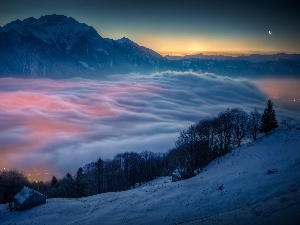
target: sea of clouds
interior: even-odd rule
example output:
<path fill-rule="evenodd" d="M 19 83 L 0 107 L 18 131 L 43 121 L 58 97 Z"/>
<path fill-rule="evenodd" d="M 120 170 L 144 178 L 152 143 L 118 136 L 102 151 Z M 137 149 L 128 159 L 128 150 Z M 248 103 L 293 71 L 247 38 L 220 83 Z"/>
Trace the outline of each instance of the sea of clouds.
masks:
<path fill-rule="evenodd" d="M 256 107 L 262 111 L 266 104 L 267 96 L 253 83 L 246 79 L 233 79 L 216 75 L 187 72 L 174 72 L 170 71 L 148 75 L 133 74 L 116 76 L 112 76 L 108 79 L 94 80 L 78 78 L 63 80 L 0 78 L 0 158 L 1 168 L 14 168 L 24 171 L 47 171 L 50 178 L 54 174 L 74 173 L 77 168 L 100 157 L 104 159 L 111 158 L 116 154 L 127 151 L 140 152 L 146 150 L 157 152 L 166 152 L 174 146 L 174 141 L 181 130 L 205 117 L 214 116 L 223 110 L 233 107 L 241 107 L 248 112 Z M 282 114 L 286 113 L 283 109 Z"/>

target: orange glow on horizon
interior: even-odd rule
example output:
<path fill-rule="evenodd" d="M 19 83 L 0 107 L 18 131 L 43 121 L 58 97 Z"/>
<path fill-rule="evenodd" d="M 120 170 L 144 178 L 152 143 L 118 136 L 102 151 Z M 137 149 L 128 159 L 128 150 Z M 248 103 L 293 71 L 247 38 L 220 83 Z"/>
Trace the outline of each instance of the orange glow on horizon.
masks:
<path fill-rule="evenodd" d="M 139 45 L 149 48 L 164 56 L 168 55 L 173 56 L 178 56 L 193 55 L 201 53 L 205 55 L 215 55 L 236 56 L 256 54 L 262 54 L 266 55 L 280 53 L 295 54 L 300 53 L 290 48 L 276 45 L 276 47 L 271 43 L 264 41 L 260 42 L 253 37 L 245 37 L 241 40 L 240 38 L 232 36 L 213 36 L 197 35 L 189 36 L 184 34 L 180 35 L 164 34 L 160 34 L 159 36 L 152 34 L 146 35 L 137 35 L 128 37 Z"/>
<path fill-rule="evenodd" d="M 161 51 L 163 52 L 158 52 L 160 55 L 165 56 L 169 55 L 170 56 L 181 56 L 181 57 L 189 55 L 195 55 L 199 54 L 208 55 L 219 55 L 236 57 L 239 56 L 246 56 L 254 54 L 269 55 L 275 54 L 277 53 L 296 54 L 298 53 L 290 52 L 277 51 L 271 52 L 253 51 L 245 51 L 241 52 L 231 51 L 185 51 L 181 52 L 171 51 Z"/>

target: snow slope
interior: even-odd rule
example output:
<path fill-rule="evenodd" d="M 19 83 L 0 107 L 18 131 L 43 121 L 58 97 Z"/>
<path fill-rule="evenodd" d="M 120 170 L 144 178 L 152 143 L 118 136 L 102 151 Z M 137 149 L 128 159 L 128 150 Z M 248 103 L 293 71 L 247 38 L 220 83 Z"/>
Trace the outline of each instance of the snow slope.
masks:
<path fill-rule="evenodd" d="M 203 171 L 195 177 L 188 180 L 172 183 L 169 177 L 163 177 L 135 189 L 127 191 L 114 193 L 107 193 L 80 199 L 49 199 L 46 204 L 25 211 L 9 213 L 2 204 L 0 208 L 0 224 L 7 224 L 110 224 L 248 224 L 298 224 L 300 217 L 299 213 L 300 207 L 300 124 L 291 129 L 285 128 L 259 140 L 236 149 L 231 153 L 214 161 Z"/>

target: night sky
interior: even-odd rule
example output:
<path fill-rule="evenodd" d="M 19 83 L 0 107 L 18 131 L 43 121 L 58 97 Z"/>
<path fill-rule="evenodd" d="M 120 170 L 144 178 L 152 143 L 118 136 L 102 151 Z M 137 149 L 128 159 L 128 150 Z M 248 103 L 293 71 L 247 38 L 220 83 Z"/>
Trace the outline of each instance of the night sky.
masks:
<path fill-rule="evenodd" d="M 193 0 L 153 1 L 131 0 L 54 0 L 50 1 L 32 0 L 13 0 L 7 1 L 1 0 L 0 15 L 0 27 L 16 19 L 22 20 L 29 17 L 38 18 L 43 15 L 54 14 L 61 14 L 72 17 L 80 22 L 83 22 L 94 27 L 102 37 L 116 39 L 127 37 L 141 45 L 148 47 L 164 55 L 169 54 L 177 55 L 199 53 L 197 52 L 208 53 L 238 54 L 283 52 L 292 53 L 300 53 L 300 13 L 298 12 L 297 1 L 289 0 L 255 0 L 247 1 Z M 272 31 L 271 36 L 268 31 Z"/>

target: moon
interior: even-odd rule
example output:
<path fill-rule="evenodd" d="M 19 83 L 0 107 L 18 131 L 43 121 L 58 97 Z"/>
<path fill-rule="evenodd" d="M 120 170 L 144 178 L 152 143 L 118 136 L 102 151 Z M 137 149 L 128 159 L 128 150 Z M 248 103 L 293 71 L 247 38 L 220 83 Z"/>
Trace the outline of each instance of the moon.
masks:
<path fill-rule="evenodd" d="M 272 33 L 272 31 L 269 31 L 270 36 Z"/>

